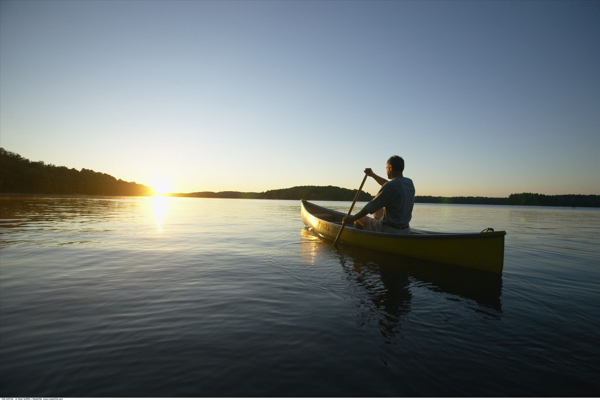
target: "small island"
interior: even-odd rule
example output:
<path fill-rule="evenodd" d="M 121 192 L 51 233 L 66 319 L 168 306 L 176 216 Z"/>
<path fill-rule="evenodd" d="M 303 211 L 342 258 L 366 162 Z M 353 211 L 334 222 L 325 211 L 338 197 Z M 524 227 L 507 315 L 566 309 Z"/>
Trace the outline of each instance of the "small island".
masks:
<path fill-rule="evenodd" d="M 168 194 L 169 196 L 184 197 L 217 198 L 261 199 L 288 200 L 300 200 L 345 201 L 353 201 L 356 194 L 357 189 L 353 190 L 334 186 L 298 186 L 290 188 L 271 190 L 263 192 L 237 192 L 233 191 L 217 192 L 174 193 Z M 374 197 L 366 192 L 361 192 L 357 201 L 369 201 Z"/>

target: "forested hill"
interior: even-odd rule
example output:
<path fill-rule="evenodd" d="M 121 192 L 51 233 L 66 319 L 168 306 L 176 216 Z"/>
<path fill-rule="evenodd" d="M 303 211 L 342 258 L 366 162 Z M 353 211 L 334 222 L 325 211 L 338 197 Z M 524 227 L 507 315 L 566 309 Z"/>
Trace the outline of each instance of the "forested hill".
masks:
<path fill-rule="evenodd" d="M 353 201 L 356 195 L 357 189 L 352 190 L 333 186 L 299 186 L 294 188 L 273 190 L 267 191 L 263 193 L 263 198 L 272 199 L 290 199 L 321 200 L 346 201 Z M 367 192 L 361 192 L 357 201 L 369 201 L 374 197 Z"/>
<path fill-rule="evenodd" d="M 200 192 L 181 194 L 173 194 L 173 196 L 193 197 L 214 198 L 234 198 L 259 199 L 302 200 L 300 199 L 312 200 L 352 201 L 356 194 L 356 189 L 352 190 L 333 186 L 298 186 L 292 188 L 272 190 L 261 192 Z M 366 192 L 360 192 L 359 201 L 367 201 L 371 200 L 373 196 Z"/>
<path fill-rule="evenodd" d="M 117 179 L 110 175 L 86 169 L 77 170 L 45 163 L 41 161 L 33 162 L 18 155 L 0 148 L 0 193 L 45 194 L 69 194 L 92 195 L 123 196 L 152 196 L 156 194 L 152 188 L 144 185 Z"/>

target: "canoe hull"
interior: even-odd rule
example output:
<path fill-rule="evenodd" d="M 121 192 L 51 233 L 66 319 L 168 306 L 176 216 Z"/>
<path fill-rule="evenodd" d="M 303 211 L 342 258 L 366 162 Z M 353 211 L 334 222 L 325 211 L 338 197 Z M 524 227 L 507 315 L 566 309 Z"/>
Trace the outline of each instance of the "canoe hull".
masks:
<path fill-rule="evenodd" d="M 502 273 L 504 257 L 504 239 L 506 234 L 504 231 L 461 234 L 436 233 L 420 231 L 410 235 L 399 235 L 371 232 L 346 226 L 338 242 L 350 245 L 411 257 L 498 273 Z M 341 227 L 341 220 L 344 214 L 302 200 L 301 215 L 303 223 L 322 237 L 331 240 L 335 239 Z"/>

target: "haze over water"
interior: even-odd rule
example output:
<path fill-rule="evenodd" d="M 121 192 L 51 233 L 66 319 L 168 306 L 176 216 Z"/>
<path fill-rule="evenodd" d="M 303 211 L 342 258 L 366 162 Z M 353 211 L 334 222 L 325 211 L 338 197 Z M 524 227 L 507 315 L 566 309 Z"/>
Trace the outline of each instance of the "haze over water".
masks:
<path fill-rule="evenodd" d="M 302 227 L 299 201 L 233 200 L 171 198 L 2 198 L 0 201 L 0 383 L 2 396 L 126 397 L 131 396 L 536 396 L 598 396 L 600 315 L 599 292 L 600 210 L 591 209 L 416 204 L 412 226 L 441 231 L 479 231 L 488 227 L 507 231 L 504 273 L 498 276 L 341 246 L 338 250 Z M 317 202 L 347 212 L 350 202 Z"/>

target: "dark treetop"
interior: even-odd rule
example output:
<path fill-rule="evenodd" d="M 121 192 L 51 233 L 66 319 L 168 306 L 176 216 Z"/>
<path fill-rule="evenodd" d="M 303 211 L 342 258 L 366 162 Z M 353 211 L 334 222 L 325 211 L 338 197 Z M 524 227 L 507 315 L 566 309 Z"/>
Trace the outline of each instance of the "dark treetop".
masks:
<path fill-rule="evenodd" d="M 45 163 L 41 161 L 33 162 L 18 155 L 0 148 L 0 193 L 40 194 L 83 195 L 130 196 L 151 196 L 155 194 L 154 190 L 150 187 L 132 182 L 118 180 L 110 175 L 86 169 L 77 170 Z"/>

